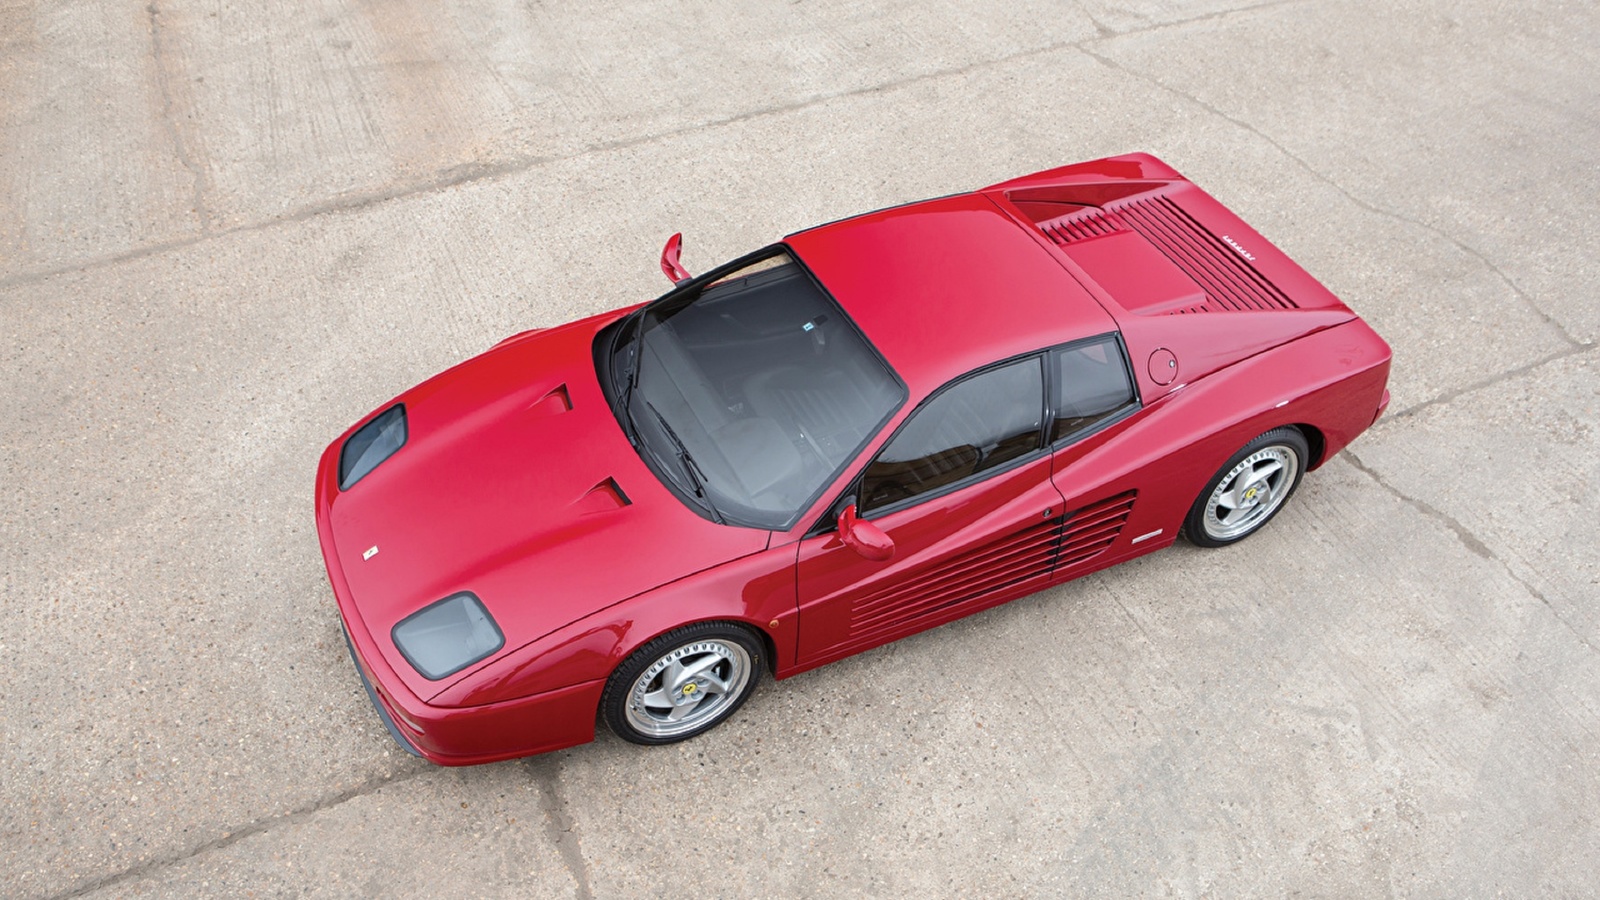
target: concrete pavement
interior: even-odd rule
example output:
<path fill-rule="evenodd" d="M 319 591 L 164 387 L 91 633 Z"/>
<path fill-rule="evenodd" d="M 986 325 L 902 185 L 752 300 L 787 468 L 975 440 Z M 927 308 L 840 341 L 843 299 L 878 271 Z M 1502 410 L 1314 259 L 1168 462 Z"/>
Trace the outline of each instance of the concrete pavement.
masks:
<path fill-rule="evenodd" d="M 1585 3 L 1088 0 L 1081 3 L 512 4 L 307 0 L 285 8 L 174 0 L 138 3 L 0 1 L 0 894 L 23 897 L 260 894 L 289 896 L 1070 895 L 1582 896 L 1600 893 L 1600 550 L 1600 305 L 1594 234 L 1600 223 L 1600 11 Z M 404 757 L 382 731 L 345 656 L 310 517 L 310 473 L 326 442 L 395 392 L 513 333 L 659 295 L 659 245 L 680 229 L 694 271 L 812 223 L 1131 149 L 1156 152 L 1235 209 L 1341 295 L 1395 346 L 1394 403 L 1387 419 L 1315 474 L 1268 531 L 1224 552 L 1177 548 L 787 681 L 767 684 L 732 722 L 691 743 L 644 751 L 610 737 L 561 754 L 453 772 Z"/>

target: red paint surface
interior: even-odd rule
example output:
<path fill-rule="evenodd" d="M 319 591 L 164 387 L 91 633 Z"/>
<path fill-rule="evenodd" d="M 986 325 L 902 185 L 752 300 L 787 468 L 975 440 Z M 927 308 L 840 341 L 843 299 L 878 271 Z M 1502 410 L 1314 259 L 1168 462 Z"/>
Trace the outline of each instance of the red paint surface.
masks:
<path fill-rule="evenodd" d="M 594 336 L 620 312 L 518 336 L 400 395 L 410 420 L 408 444 L 346 492 L 336 486 L 340 437 L 323 456 L 317 483 L 317 521 L 331 583 L 361 665 L 406 738 L 433 762 L 455 766 L 542 752 L 590 740 L 604 679 L 638 646 L 685 623 L 714 620 L 742 621 L 768 636 L 777 675 L 787 676 L 1168 545 L 1205 482 L 1234 450 L 1274 426 L 1300 425 L 1323 450 L 1317 466 L 1368 427 L 1387 404 L 1388 346 L 1338 299 L 1221 205 L 1152 156 L 1133 155 L 1039 173 L 973 193 L 882 211 L 801 232 L 786 240 L 909 385 L 910 399 L 790 533 L 717 525 L 692 512 L 658 482 L 627 442 L 600 391 L 592 355 Z M 987 363 L 1114 330 L 1122 333 L 1143 406 L 1129 417 L 1076 443 L 1042 452 L 988 478 L 872 520 L 895 545 L 892 558 L 878 562 L 845 545 L 831 527 L 838 501 L 889 434 L 938 387 Z M 500 653 L 437 682 L 424 679 L 398 655 L 389 630 L 411 612 L 462 589 L 477 593 L 507 636 Z M 1162 351 L 1175 358 L 1177 376 L 1162 384 L 1147 363 Z"/>

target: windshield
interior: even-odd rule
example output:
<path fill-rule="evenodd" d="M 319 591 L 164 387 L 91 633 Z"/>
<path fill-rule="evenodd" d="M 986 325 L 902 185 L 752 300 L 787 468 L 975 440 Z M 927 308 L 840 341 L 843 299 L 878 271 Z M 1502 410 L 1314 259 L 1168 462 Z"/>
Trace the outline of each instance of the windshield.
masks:
<path fill-rule="evenodd" d="M 779 249 L 734 269 L 699 288 L 666 297 L 638 312 L 615 335 L 609 388 L 623 424 L 657 473 L 713 520 L 776 530 L 788 529 L 905 397 L 900 383 L 857 328 L 788 253 Z"/>

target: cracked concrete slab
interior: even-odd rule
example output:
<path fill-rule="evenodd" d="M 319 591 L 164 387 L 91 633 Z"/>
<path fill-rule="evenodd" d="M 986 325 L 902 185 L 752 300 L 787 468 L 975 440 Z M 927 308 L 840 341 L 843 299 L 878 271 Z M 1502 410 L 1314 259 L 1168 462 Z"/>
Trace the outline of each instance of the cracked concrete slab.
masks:
<path fill-rule="evenodd" d="M 1272 7 L 1297 0 L 1257 0 L 1253 2 L 1236 2 L 1232 0 L 1187 0 L 1181 3 L 1170 0 L 1077 0 L 1077 8 L 1090 18 L 1104 36 L 1148 30 L 1162 26 L 1207 19 L 1246 10 Z"/>
<path fill-rule="evenodd" d="M 8 0 L 0 3 L 0 161 L 0 277 L 51 261 L 92 258 L 194 234 L 201 220 L 193 206 L 193 176 L 175 155 L 159 86 L 160 74 L 152 53 L 151 15 L 142 4 L 110 4 L 86 0 L 56 3 Z"/>
<path fill-rule="evenodd" d="M 1595 515 L 1600 501 L 1600 349 L 1592 349 L 1541 366 L 1405 418 L 1383 424 L 1370 445 L 1355 449 L 1354 455 L 1378 477 L 1400 493 L 1426 504 L 1483 542 L 1483 552 L 1491 554 L 1551 607 L 1551 613 L 1600 654 L 1600 528 Z"/>
<path fill-rule="evenodd" d="M 1462 269 L 1498 289 L 1512 291 L 1509 305 L 1523 305 L 1552 321 L 1573 343 L 1600 339 L 1600 308 L 1590 301 L 1600 287 L 1588 242 L 1563 236 L 1593 233 L 1600 221 L 1600 177 L 1592 149 L 1600 143 L 1600 117 L 1596 116 L 1600 61 L 1590 49 L 1600 40 L 1600 12 L 1591 4 L 1543 0 L 1511 6 L 1479 2 L 1402 2 L 1377 6 L 1295 3 L 1097 43 L 1095 51 L 1256 129 L 1364 204 L 1433 232 L 1411 240 L 1449 240 L 1467 253 Z M 1450 303 L 1448 293 L 1429 299 Z"/>
<path fill-rule="evenodd" d="M 81 893 L 88 898 L 135 898 L 203 894 L 217 896 L 376 897 L 579 897 L 584 895 L 547 836 L 548 826 L 538 786 L 515 769 L 501 768 L 491 776 L 430 770 L 427 777 L 406 779 L 320 810 L 268 820 L 246 837 L 223 836 L 224 843 L 171 865 L 147 867 Z"/>
<path fill-rule="evenodd" d="M 176 175 L 173 188 L 198 196 L 170 198 L 203 226 L 229 228 L 325 205 L 332 199 L 382 193 L 392 184 L 429 184 L 443 173 L 496 169 L 858 90 L 868 89 L 1097 34 L 1086 15 L 1034 0 L 976 11 L 961 3 L 894 3 L 866 9 L 835 0 L 770 7 L 760 13 L 648 1 L 596 6 L 480 0 L 443 7 L 409 0 L 381 3 L 326 0 L 274 6 L 163 0 L 144 12 L 143 48 L 122 48 L 117 55 L 137 59 L 162 146 L 118 148 L 125 166 L 158 159 Z M 17 241 L 15 260 L 0 273 L 54 269 L 90 258 L 73 244 Z M 31 70 L 13 84 L 19 101 L 41 104 L 71 86 L 56 73 Z M 90 36 L 68 35 L 58 50 L 69 58 L 97 50 Z M 68 210 L 59 210 L 62 227 L 88 227 Z M 105 218 L 103 209 L 84 210 L 94 219 Z M 34 12 L 19 0 L 18 14 Z M 11 27 L 21 33 L 27 15 Z"/>
<path fill-rule="evenodd" d="M 376 869 L 465 893 L 603 896 L 709 885 L 712 893 L 1586 894 L 1595 892 L 1597 696 L 1591 587 L 1595 464 L 1586 292 L 1593 278 L 1582 197 L 1558 210 L 1560 191 L 1594 180 L 1595 142 L 1581 143 L 1592 10 L 1541 5 L 1324 3 L 1088 2 L 1075 9 L 964 5 L 954 17 L 809 3 L 761 11 L 714 3 L 668 14 L 648 3 L 603 10 L 473 3 L 440 9 L 318 0 L 268 12 L 176 0 L 116 13 L 85 2 L 46 10 L 0 5 L 0 385 L 0 894 L 367 893 Z M 1392 417 L 1317 474 L 1269 532 L 1222 554 L 1181 549 L 765 689 L 726 727 L 688 746 L 646 751 L 613 740 L 528 762 L 447 773 L 402 756 L 381 730 L 344 655 L 310 524 L 308 473 L 327 439 L 398 390 L 513 333 L 647 298 L 665 288 L 653 262 L 666 235 L 684 229 L 693 271 L 814 222 L 1132 148 L 1158 152 L 1246 217 L 1371 320 L 1396 348 Z M 1556 474 L 1562 491 L 1517 492 L 1519 464 Z M 1497 194 L 1547 211 L 1542 230 L 1504 212 Z M 1518 165 L 1533 151 L 1553 162 L 1549 179 Z"/>
<path fill-rule="evenodd" d="M 1600 796 L 1589 735 L 1600 721 L 1593 690 L 1600 662 L 1508 573 L 1346 462 L 1338 460 L 1306 480 L 1306 496 L 1249 545 L 1216 554 L 1182 547 L 791 680 L 758 695 L 736 721 L 694 743 L 644 751 L 613 740 L 563 756 L 566 790 L 595 800 L 574 810 L 575 827 L 601 895 L 681 892 L 909 896 L 961 889 L 986 895 L 1453 894 L 1540 883 L 1567 893 L 1593 886 L 1586 862 L 1597 844 L 1589 813 Z M 667 869 L 638 841 L 637 823 L 694 836 L 680 869 Z M 712 858 L 729 845 L 750 847 L 756 865 L 721 867 Z M 1519 760 L 1552 774 L 1529 777 Z"/>
<path fill-rule="evenodd" d="M 30 387 L 0 395 L 0 418 L 9 423 L 0 531 L 28 580 L 11 585 L 14 668 L 0 676 L 10 711 L 1 753 L 23 776 L 0 788 L 18 810 L 49 809 L 60 791 L 65 817 L 39 831 L 19 883 L 164 858 L 276 810 L 299 808 L 345 788 L 332 782 L 389 777 L 408 770 L 373 718 L 345 660 L 309 518 L 307 476 L 326 441 L 401 385 L 412 383 L 524 327 L 553 324 L 653 295 L 664 287 L 653 262 L 663 236 L 690 223 L 690 265 L 732 256 L 808 223 L 1054 163 L 1051 134 L 1068 121 L 1045 102 L 1026 107 L 1027 123 L 986 157 L 959 160 L 911 148 L 909 138 L 948 124 L 961 92 L 1029 81 L 1066 88 L 1112 75 L 1089 58 L 1066 51 L 1009 64 L 990 74 L 953 76 L 548 165 L 436 194 L 216 238 L 197 246 L 35 282 L 0 294 L 0 313 L 16 350 L 0 362 L 7 383 Z M 1164 116 L 1153 132 L 1131 122 L 1073 153 L 1085 157 L 1132 145 L 1158 145 L 1179 126 Z M 637 203 L 684 158 L 737 159 L 739 176 L 709 183 L 688 172 L 655 189 L 656 204 Z M 834 148 L 830 153 L 751 154 L 801 132 Z M 962 128 L 995 131 L 1007 119 L 992 111 L 960 114 Z M 863 120 L 886 123 L 871 140 L 847 140 Z M 101 790 L 108 781 L 149 790 Z"/>

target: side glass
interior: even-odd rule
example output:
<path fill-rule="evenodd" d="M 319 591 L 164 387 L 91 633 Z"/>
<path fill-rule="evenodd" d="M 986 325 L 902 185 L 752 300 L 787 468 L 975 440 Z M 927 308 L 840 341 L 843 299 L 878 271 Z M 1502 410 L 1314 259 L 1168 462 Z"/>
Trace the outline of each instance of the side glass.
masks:
<path fill-rule="evenodd" d="M 1040 360 L 1036 357 L 978 374 L 943 391 L 914 415 L 866 469 L 860 491 L 860 508 L 866 512 L 922 495 L 1038 450 L 1043 407 L 1043 380 Z"/>
<path fill-rule="evenodd" d="M 1134 402 L 1133 390 L 1121 350 L 1114 337 L 1109 336 L 1093 342 L 1051 352 L 1050 358 L 1054 371 L 1057 396 L 1050 442 L 1054 443 L 1091 429 L 1103 421 L 1121 412 Z"/>

